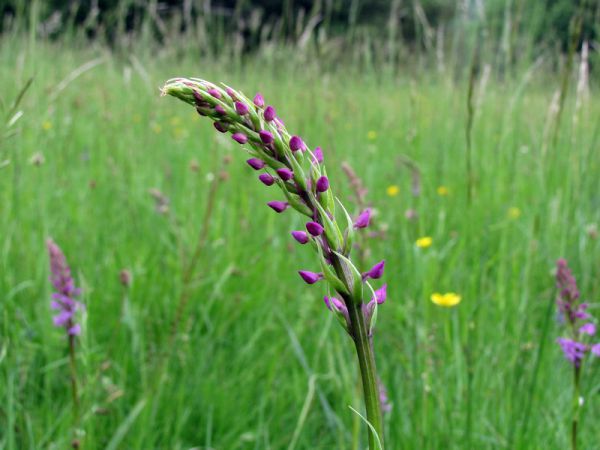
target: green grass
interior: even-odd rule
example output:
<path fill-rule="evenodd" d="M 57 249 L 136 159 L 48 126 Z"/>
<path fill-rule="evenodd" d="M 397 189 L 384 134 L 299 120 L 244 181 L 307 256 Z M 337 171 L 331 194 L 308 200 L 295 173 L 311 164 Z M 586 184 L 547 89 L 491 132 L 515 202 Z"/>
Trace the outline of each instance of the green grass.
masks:
<path fill-rule="evenodd" d="M 555 319 L 553 269 L 556 258 L 567 257 L 596 316 L 600 318 L 600 241 L 587 234 L 586 226 L 600 223 L 599 155 L 600 109 L 595 88 L 573 123 L 575 79 L 571 84 L 556 144 L 544 136 L 551 99 L 561 81 L 542 65 L 524 85 L 525 70 L 510 80 L 489 80 L 473 126 L 474 199 L 468 205 L 465 155 L 466 83 L 432 71 L 359 70 L 346 65 L 329 71 L 318 61 L 293 57 L 286 63 L 270 57 L 246 61 L 192 57 L 191 53 L 163 50 L 113 54 L 100 46 L 32 44 L 15 34 L 0 42 L 0 96 L 8 102 L 32 74 L 34 82 L 22 104 L 21 132 L 0 149 L 11 161 L 0 173 L 0 449 L 65 449 L 72 439 L 67 345 L 62 331 L 52 326 L 45 238 L 52 236 L 63 248 L 83 289 L 87 307 L 77 360 L 82 391 L 82 440 L 84 449 L 286 449 L 296 433 L 296 449 L 356 449 L 365 447 L 366 431 L 349 407 L 362 408 L 352 344 L 323 305 L 324 286 L 305 287 L 295 270 L 318 268 L 313 253 L 293 243 L 288 231 L 303 226 L 295 214 L 276 215 L 263 204 L 282 195 L 257 183 L 239 147 L 178 101 L 159 97 L 158 87 L 172 76 L 197 76 L 234 85 L 249 96 L 259 89 L 284 119 L 289 130 L 302 135 L 310 146 L 322 145 L 333 189 L 344 200 L 351 192 L 339 164 L 348 160 L 368 187 L 378 223 L 388 225 L 387 238 L 371 240 L 367 264 L 386 258 L 389 299 L 379 311 L 375 343 L 378 368 L 394 406 L 385 423 L 389 449 L 567 449 L 573 372 L 554 342 L 561 330 Z M 183 287 L 182 278 L 202 223 L 212 176 L 226 169 L 229 178 L 218 187 L 205 250 L 201 255 L 188 304 L 172 344 L 169 331 Z M 580 449 L 596 449 L 600 411 L 600 360 L 585 366 Z M 410 173 L 398 162 L 401 154 L 415 161 L 422 174 L 421 196 L 411 196 Z M 458 307 L 443 310 L 429 302 L 431 293 L 455 291 L 464 298 Z M 158 214 L 148 190 L 156 187 L 170 199 L 169 215 Z M 98 65 L 56 90 L 77 67 L 101 57 Z M 118 283 L 121 269 L 132 271 L 133 283 L 127 290 Z M 417 249 L 413 242 L 425 234 L 434 238 L 430 249 Z M 416 223 L 404 218 L 409 207 L 419 211 Z M 40 151 L 46 162 L 36 167 L 29 159 Z M 401 187 L 396 197 L 385 195 L 389 184 Z M 448 197 L 435 193 L 439 185 L 448 186 Z M 515 219 L 508 214 L 514 206 L 522 213 Z M 356 427 L 361 427 L 361 443 L 355 443 Z M 189 168 L 193 159 L 200 165 L 197 173 Z M 226 155 L 233 161 L 221 168 Z"/>

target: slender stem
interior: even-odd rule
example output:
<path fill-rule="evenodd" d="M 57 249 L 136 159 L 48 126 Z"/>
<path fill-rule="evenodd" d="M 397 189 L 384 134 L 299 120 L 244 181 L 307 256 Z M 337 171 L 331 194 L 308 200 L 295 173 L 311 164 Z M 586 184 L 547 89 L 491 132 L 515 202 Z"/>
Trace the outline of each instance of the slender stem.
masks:
<path fill-rule="evenodd" d="M 355 344 L 361 374 L 367 418 L 378 436 L 383 448 L 383 422 L 377 382 L 376 370 L 373 350 L 370 341 L 364 317 L 361 310 L 361 305 L 348 298 L 346 304 L 349 312 L 350 322 L 350 332 Z M 369 441 L 369 449 L 376 450 L 376 439 L 371 429 L 368 430 Z"/>
<path fill-rule="evenodd" d="M 73 420 L 75 428 L 79 426 L 79 402 L 76 372 L 75 347 L 75 335 L 69 335 L 69 352 L 70 372 L 71 384 L 73 408 Z"/>
<path fill-rule="evenodd" d="M 571 432 L 571 450 L 577 450 L 577 433 L 579 417 L 580 403 L 580 381 L 581 367 L 574 365 L 574 381 L 573 404 L 573 414 Z"/>

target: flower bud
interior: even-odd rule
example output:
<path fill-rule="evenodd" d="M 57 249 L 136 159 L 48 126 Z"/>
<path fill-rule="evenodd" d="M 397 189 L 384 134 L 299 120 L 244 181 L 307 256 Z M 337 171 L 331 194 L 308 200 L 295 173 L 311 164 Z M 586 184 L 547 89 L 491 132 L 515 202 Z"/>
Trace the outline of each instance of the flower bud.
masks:
<path fill-rule="evenodd" d="M 274 120 L 276 116 L 276 112 L 274 108 L 271 106 L 267 106 L 264 112 L 264 119 L 268 122 L 272 121 Z"/>
<path fill-rule="evenodd" d="M 254 170 L 258 170 L 262 169 L 265 165 L 265 162 L 257 158 L 251 158 L 246 161 L 248 165 L 254 169 Z"/>
<path fill-rule="evenodd" d="M 293 171 L 287 168 L 281 168 L 276 170 L 277 173 L 283 181 L 288 181 L 292 179 L 293 177 Z"/>
<path fill-rule="evenodd" d="M 239 133 L 235 133 L 232 135 L 232 139 L 241 144 L 243 144 L 247 143 L 248 139 L 248 138 L 245 134 L 241 133 L 237 132 Z"/>
<path fill-rule="evenodd" d="M 362 274 L 363 280 L 368 279 L 366 278 L 379 279 L 383 274 L 384 270 L 385 260 L 383 260 L 373 266 L 370 270 Z"/>
<path fill-rule="evenodd" d="M 375 296 L 373 300 L 374 300 L 379 304 L 383 304 L 385 301 L 387 297 L 387 284 L 384 284 L 381 288 L 375 291 Z"/>
<path fill-rule="evenodd" d="M 323 278 L 323 275 L 320 273 L 316 273 L 308 271 L 300 271 L 298 272 L 302 279 L 308 284 L 313 284 L 317 282 Z"/>
<path fill-rule="evenodd" d="M 306 232 L 302 231 L 292 231 L 291 233 L 293 237 L 297 242 L 301 244 L 305 244 L 309 242 L 309 238 Z"/>
<path fill-rule="evenodd" d="M 218 104 L 215 107 L 215 111 L 220 115 L 226 115 L 226 111 L 222 105 Z"/>
<path fill-rule="evenodd" d="M 266 130 L 262 130 L 258 132 L 261 140 L 264 144 L 269 144 L 273 142 L 274 138 L 271 132 L 270 132 Z"/>
<path fill-rule="evenodd" d="M 270 186 L 274 184 L 275 180 L 269 173 L 263 173 L 258 177 L 261 182 L 267 186 Z"/>
<path fill-rule="evenodd" d="M 228 131 L 229 125 L 228 123 L 223 121 L 219 121 L 219 122 L 213 122 L 215 129 L 222 133 L 224 133 Z"/>
<path fill-rule="evenodd" d="M 272 201 L 267 203 L 267 205 L 275 211 L 275 212 L 280 213 L 284 211 L 289 207 L 289 203 L 288 202 L 276 201 Z"/>
<path fill-rule="evenodd" d="M 367 208 L 359 214 L 354 224 L 354 228 L 360 229 L 361 228 L 365 228 L 369 226 L 371 215 L 371 209 Z"/>
<path fill-rule="evenodd" d="M 217 99 L 221 99 L 222 96 L 220 91 L 216 89 L 212 88 L 214 89 L 209 89 L 208 92 L 210 95 Z"/>
<path fill-rule="evenodd" d="M 306 228 L 311 235 L 317 237 L 315 236 L 319 236 L 322 234 L 324 230 L 323 226 L 316 222 L 309 222 L 306 224 Z"/>
<path fill-rule="evenodd" d="M 264 105 L 265 104 L 264 99 L 261 93 L 257 93 L 254 98 L 253 101 L 256 106 L 262 108 Z"/>
<path fill-rule="evenodd" d="M 299 136 L 292 136 L 289 142 L 290 148 L 293 152 L 294 151 L 300 150 L 304 148 L 304 144 L 302 140 Z"/>
<path fill-rule="evenodd" d="M 316 190 L 321 193 L 327 191 L 329 187 L 329 181 L 327 177 L 325 176 L 321 176 L 316 182 Z"/>
<path fill-rule="evenodd" d="M 323 153 L 321 147 L 316 147 L 313 153 L 314 153 L 315 158 L 317 163 L 322 163 L 324 159 Z"/>
<path fill-rule="evenodd" d="M 248 106 L 246 104 L 239 101 L 236 101 L 235 104 L 235 108 L 237 113 L 241 115 L 243 115 L 248 114 L 249 110 Z"/>

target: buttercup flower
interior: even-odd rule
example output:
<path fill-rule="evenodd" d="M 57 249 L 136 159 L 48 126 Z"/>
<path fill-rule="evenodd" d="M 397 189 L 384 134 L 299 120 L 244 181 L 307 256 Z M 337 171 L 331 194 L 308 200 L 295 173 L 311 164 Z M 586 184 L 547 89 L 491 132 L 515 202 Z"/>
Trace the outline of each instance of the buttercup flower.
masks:
<path fill-rule="evenodd" d="M 434 304 L 445 307 L 451 307 L 455 306 L 459 304 L 461 300 L 461 296 L 452 292 L 443 294 L 439 293 L 433 293 L 431 296 L 431 300 Z"/>
<path fill-rule="evenodd" d="M 400 191 L 399 187 L 396 185 L 391 185 L 386 188 L 386 192 L 388 196 L 393 197 L 398 195 Z"/>
<path fill-rule="evenodd" d="M 432 238 L 428 236 L 427 236 L 417 239 L 415 245 L 420 248 L 427 248 L 431 246 L 433 241 L 432 242 Z"/>

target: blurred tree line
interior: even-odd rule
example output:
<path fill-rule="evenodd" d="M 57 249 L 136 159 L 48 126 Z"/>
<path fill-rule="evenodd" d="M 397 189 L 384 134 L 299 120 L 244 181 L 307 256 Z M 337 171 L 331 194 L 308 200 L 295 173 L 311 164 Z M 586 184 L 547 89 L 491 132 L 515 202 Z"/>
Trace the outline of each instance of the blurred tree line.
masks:
<path fill-rule="evenodd" d="M 572 25 L 574 18 L 579 18 L 581 30 L 575 35 L 579 41 L 594 41 L 600 34 L 600 0 L 147 0 L 0 0 L 0 30 L 4 31 L 18 20 L 30 25 L 32 21 L 27 19 L 33 14 L 37 15 L 36 26 L 43 37 L 57 37 L 66 31 L 67 24 L 85 31 L 90 38 L 102 32 L 108 40 L 119 31 L 135 31 L 149 16 L 156 21 L 168 21 L 174 17 L 180 18 L 179 28 L 183 33 L 201 16 L 213 18 L 222 22 L 225 29 L 250 32 L 264 24 L 271 24 L 283 39 L 294 38 L 301 32 L 298 25 L 299 18 L 313 20 L 311 25 L 315 30 L 324 29 L 330 37 L 352 33 L 358 30 L 368 30 L 375 35 L 388 36 L 393 24 L 395 37 L 410 46 L 426 47 L 436 29 L 446 29 L 479 21 L 484 24 L 487 33 L 500 39 L 511 39 L 518 35 L 527 35 L 532 42 L 559 46 L 563 51 L 567 50 L 573 38 Z"/>

